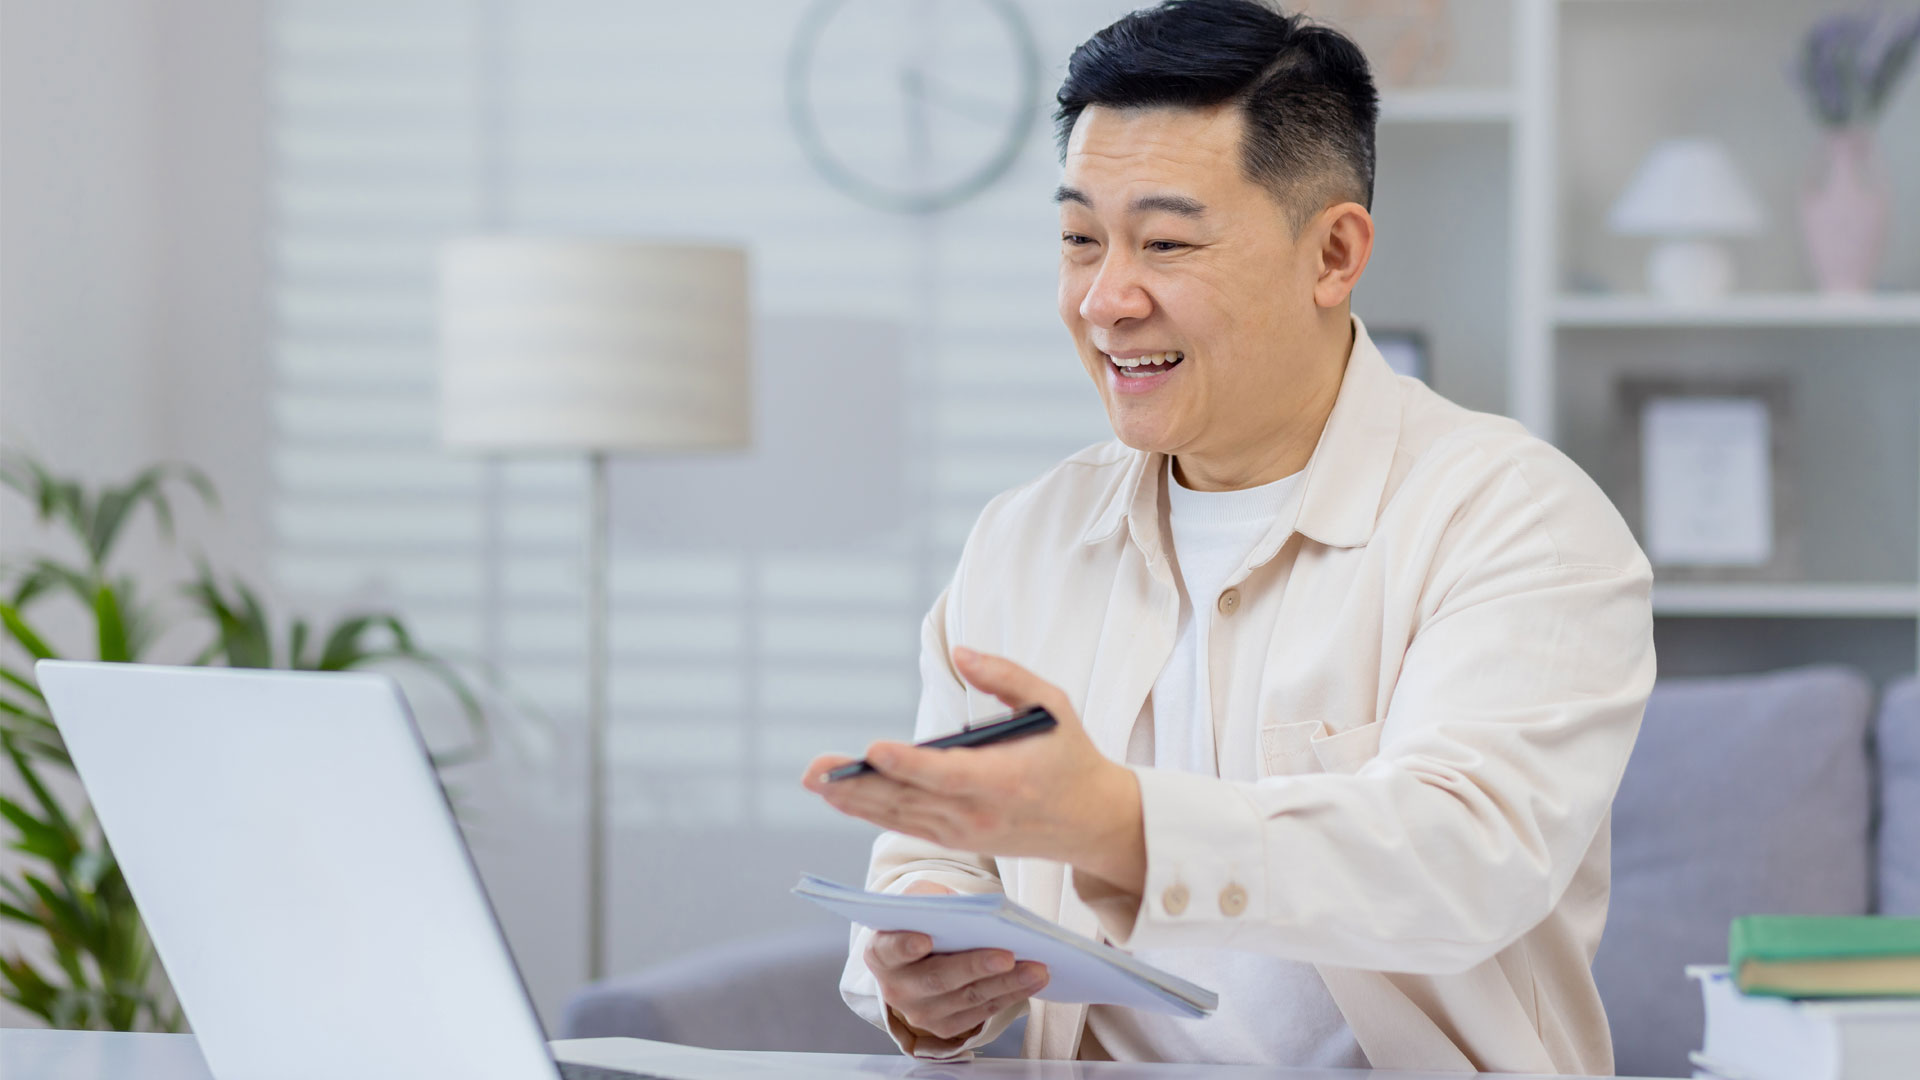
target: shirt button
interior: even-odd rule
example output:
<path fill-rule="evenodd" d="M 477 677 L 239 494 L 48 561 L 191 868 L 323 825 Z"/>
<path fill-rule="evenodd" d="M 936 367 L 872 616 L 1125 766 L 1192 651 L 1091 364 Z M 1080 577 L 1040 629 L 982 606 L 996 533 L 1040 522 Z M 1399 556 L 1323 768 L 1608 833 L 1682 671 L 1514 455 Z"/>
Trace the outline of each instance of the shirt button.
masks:
<path fill-rule="evenodd" d="M 1244 912 L 1248 899 L 1247 891 L 1238 884 L 1230 884 L 1220 893 L 1219 902 L 1221 911 L 1228 916 L 1237 916 Z"/>
<path fill-rule="evenodd" d="M 1177 916 L 1183 913 L 1187 906 L 1190 896 L 1186 885 L 1176 884 L 1169 887 L 1163 892 L 1162 899 L 1163 906 L 1169 915 Z"/>
<path fill-rule="evenodd" d="M 1236 611 L 1240 601 L 1240 595 L 1238 589 L 1230 588 L 1223 592 L 1218 599 L 1217 608 L 1222 614 L 1231 615 Z"/>

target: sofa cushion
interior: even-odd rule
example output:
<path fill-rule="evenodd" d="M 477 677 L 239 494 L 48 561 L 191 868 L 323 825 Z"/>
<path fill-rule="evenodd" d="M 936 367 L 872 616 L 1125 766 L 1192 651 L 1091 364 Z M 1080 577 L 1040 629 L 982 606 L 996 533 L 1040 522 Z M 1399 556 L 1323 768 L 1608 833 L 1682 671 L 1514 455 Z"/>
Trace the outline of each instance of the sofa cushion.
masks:
<path fill-rule="evenodd" d="M 1909 676 L 1890 685 L 1884 694 L 1876 728 L 1877 763 L 1879 770 L 1879 801 L 1877 910 L 1882 914 L 1920 916 L 1920 682 Z"/>
<path fill-rule="evenodd" d="M 1656 686 L 1615 803 L 1612 822 L 1612 888 L 1609 917 L 1593 968 L 1612 1027 L 1617 1069 L 1622 1075 L 1690 1076 L 1687 1052 L 1698 1048 L 1703 1019 L 1698 989 L 1682 974 L 1686 963 L 1725 963 L 1728 925 L 1736 915 L 1755 913 L 1864 913 L 1869 910 L 1871 805 L 1868 748 L 1871 686 L 1849 667 L 1817 666 L 1756 676 L 1668 680 Z"/>
<path fill-rule="evenodd" d="M 846 956 L 847 938 L 844 924 L 786 934 L 755 937 L 693 952 L 636 973 L 611 978 L 584 988 L 568 1002 L 563 1022 L 564 1038 L 630 1036 L 718 1049 L 877 1053 L 898 1053 L 889 1037 L 852 1013 L 841 998 L 837 985 Z"/>
<path fill-rule="evenodd" d="M 847 925 L 838 922 L 798 931 L 752 937 L 699 950 L 642 971 L 604 980 L 580 990 L 566 1005 L 560 1038 L 635 1037 L 724 1050 L 766 1050 L 899 1055 L 892 1038 L 854 1014 L 841 997 L 838 985 L 848 953 Z M 1018 1057 L 1025 1024 L 1021 1021 L 980 1052 L 984 1056 Z"/>

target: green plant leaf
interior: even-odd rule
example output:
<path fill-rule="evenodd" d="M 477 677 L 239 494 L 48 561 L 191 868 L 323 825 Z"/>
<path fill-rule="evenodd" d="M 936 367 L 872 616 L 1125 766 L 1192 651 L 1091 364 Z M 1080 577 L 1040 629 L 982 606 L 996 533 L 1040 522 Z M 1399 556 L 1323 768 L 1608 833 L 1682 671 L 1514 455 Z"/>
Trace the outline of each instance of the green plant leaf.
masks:
<path fill-rule="evenodd" d="M 402 657 L 409 659 L 428 655 L 416 648 L 409 631 L 400 619 L 389 614 L 351 616 L 339 623 L 329 635 L 316 666 L 318 670 L 337 671 L 360 667 L 374 660 Z M 363 639 L 373 630 L 384 630 L 392 639 L 392 646 L 375 649 L 364 644 Z"/>
<path fill-rule="evenodd" d="M 44 557 L 33 559 L 28 570 L 18 581 L 12 599 L 14 606 L 23 610 L 34 600 L 51 591 L 63 588 L 84 604 L 90 604 L 94 580 L 87 574 Z"/>
<path fill-rule="evenodd" d="M 12 604 L 0 604 L 0 622 L 14 638 L 21 648 L 37 659 L 52 659 L 57 658 L 56 654 L 24 620 L 17 609 Z"/>
<path fill-rule="evenodd" d="M 53 728 L 53 723 L 44 713 L 28 706 L 24 706 L 5 697 L 0 697 L 0 714 L 12 717 L 36 727 Z"/>
<path fill-rule="evenodd" d="M 28 760 L 10 736 L 0 736 L 0 746 L 13 765 L 16 772 L 35 799 L 47 821 L 67 836 L 73 838 L 73 847 L 76 851 L 80 846 L 78 833 L 71 820 L 40 778 L 37 771 Z"/>
<path fill-rule="evenodd" d="M 56 949 L 56 959 L 65 968 L 69 967 L 67 959 L 59 954 L 95 937 L 84 911 L 74 898 L 63 894 L 48 882 L 33 874 L 22 874 L 23 879 L 43 904 L 47 919 L 45 925 L 52 943 Z M 73 967 L 68 973 L 77 975 L 75 982 L 84 981 L 84 973 Z"/>
<path fill-rule="evenodd" d="M 7 998 L 25 1010 L 51 1023 L 53 1019 L 54 1000 L 59 992 L 34 966 L 22 957 L 0 958 L 0 976 L 5 978 L 10 987 Z"/>
<path fill-rule="evenodd" d="M 104 662 L 130 662 L 133 657 L 119 599 L 109 585 L 101 583 L 94 594 L 93 605 L 97 626 L 98 658 Z"/>
<path fill-rule="evenodd" d="M 74 858 L 71 871 L 75 884 L 88 893 L 98 892 L 101 884 L 117 867 L 110 850 L 101 847 L 82 851 Z"/>
<path fill-rule="evenodd" d="M 0 796 L 0 815 L 13 825 L 19 834 L 16 840 L 9 846 L 18 851 L 44 860 L 58 868 L 70 863 L 74 855 L 66 835 L 54 826 L 37 818 L 12 799 Z"/>
<path fill-rule="evenodd" d="M 218 580 L 209 566 L 203 562 L 199 565 L 197 581 L 183 588 L 185 593 L 203 613 L 213 620 L 218 630 L 217 654 L 228 666 L 240 668 L 272 668 L 271 632 L 259 603 L 244 586 L 237 586 L 241 601 L 237 604 L 229 602 Z"/>
<path fill-rule="evenodd" d="M 295 670 L 311 670 L 305 659 L 306 647 L 311 634 L 311 626 L 305 618 L 296 618 L 290 627 L 288 657 L 288 668 Z"/>
<path fill-rule="evenodd" d="M 0 682 L 6 682 L 22 690 L 38 701 L 45 703 L 44 695 L 34 682 L 7 667 L 0 665 Z"/>
<path fill-rule="evenodd" d="M 0 918 L 38 927 L 40 921 L 37 915 L 6 902 L 0 902 Z"/>
<path fill-rule="evenodd" d="M 165 492 L 165 484 L 176 477 L 193 487 L 209 506 L 218 503 L 212 485 L 203 472 L 190 467 L 164 464 L 149 467 L 138 474 L 124 487 L 110 488 L 102 492 L 87 527 L 85 539 L 95 567 L 104 567 L 133 511 L 143 504 L 151 507 L 161 534 L 170 540 L 173 535 L 174 521 L 170 502 Z"/>
<path fill-rule="evenodd" d="M 77 483 L 58 479 L 42 464 L 28 455 L 10 450 L 5 455 L 4 480 L 34 503 L 40 521 L 60 520 L 84 541 L 85 499 L 82 490 Z"/>

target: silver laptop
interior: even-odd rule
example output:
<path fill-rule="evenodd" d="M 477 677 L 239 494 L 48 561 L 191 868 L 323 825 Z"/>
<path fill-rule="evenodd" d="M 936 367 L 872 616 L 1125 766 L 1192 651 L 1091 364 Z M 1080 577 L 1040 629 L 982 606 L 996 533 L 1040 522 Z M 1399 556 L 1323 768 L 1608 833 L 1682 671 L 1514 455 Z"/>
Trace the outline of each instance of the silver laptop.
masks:
<path fill-rule="evenodd" d="M 458 1077 L 468 1080 L 541 1080 L 648 1075 L 555 1062 L 398 686 L 384 675 L 242 671 L 45 661 L 36 666 L 41 686 L 213 1075 L 220 1080 L 315 1080 Z"/>

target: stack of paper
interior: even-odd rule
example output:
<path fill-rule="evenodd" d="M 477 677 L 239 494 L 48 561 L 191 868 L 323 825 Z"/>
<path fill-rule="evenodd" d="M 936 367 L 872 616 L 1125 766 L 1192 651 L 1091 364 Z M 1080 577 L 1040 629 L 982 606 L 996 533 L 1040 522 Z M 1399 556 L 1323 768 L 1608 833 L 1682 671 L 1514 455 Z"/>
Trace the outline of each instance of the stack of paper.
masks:
<path fill-rule="evenodd" d="M 929 935 L 935 952 L 955 952 L 987 948 L 1008 950 L 1018 959 L 1046 964 L 1050 980 L 1038 997 L 1052 1001 L 1119 1005 L 1190 1018 L 1204 1017 L 1218 1007 L 1218 995 L 1142 962 L 1115 948 L 1074 933 L 1027 910 L 1000 894 L 900 895 L 856 889 L 808 875 L 792 892 L 856 923 L 881 931 L 910 931 Z"/>
<path fill-rule="evenodd" d="M 1742 993 L 1725 966 L 1689 966 L 1686 974 L 1701 981 L 1706 1017 L 1702 1049 L 1691 1056 L 1700 1076 L 1736 1080 L 1911 1080 L 1920 1073 L 1920 1000 L 1905 998 L 1799 1000 Z"/>

